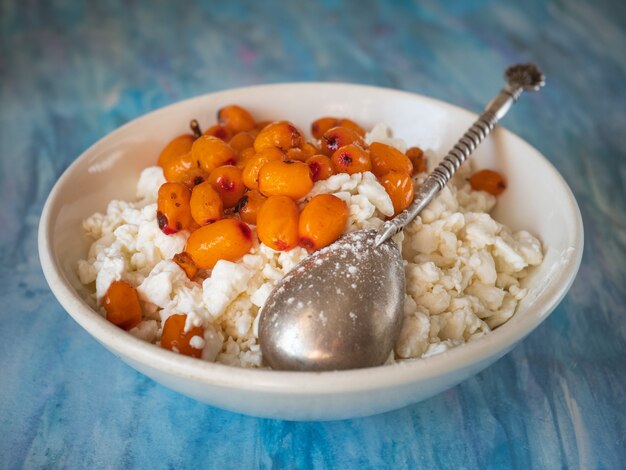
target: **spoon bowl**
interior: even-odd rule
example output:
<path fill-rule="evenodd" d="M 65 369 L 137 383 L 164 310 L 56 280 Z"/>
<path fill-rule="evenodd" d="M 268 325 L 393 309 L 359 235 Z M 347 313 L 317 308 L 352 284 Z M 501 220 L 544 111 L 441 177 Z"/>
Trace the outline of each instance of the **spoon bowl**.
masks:
<path fill-rule="evenodd" d="M 259 334 L 263 355 L 274 369 L 301 370 L 339 370 L 381 365 L 388 359 L 402 324 L 405 278 L 402 256 L 396 243 L 391 240 L 376 246 L 376 230 L 361 230 L 346 234 L 333 244 L 312 254 L 287 274 L 265 303 L 259 324 Z"/>

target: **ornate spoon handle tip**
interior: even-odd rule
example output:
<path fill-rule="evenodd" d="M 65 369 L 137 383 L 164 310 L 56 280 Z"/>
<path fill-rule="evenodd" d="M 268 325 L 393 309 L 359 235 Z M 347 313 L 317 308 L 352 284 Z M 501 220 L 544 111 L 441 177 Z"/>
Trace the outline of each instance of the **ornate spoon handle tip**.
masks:
<path fill-rule="evenodd" d="M 481 115 L 459 140 L 418 189 L 415 194 L 413 203 L 405 210 L 392 219 L 388 221 L 380 228 L 376 240 L 376 246 L 380 245 L 400 231 L 418 215 L 421 211 L 449 181 L 458 169 L 491 132 L 497 123 L 508 111 L 524 91 L 538 91 L 545 83 L 545 77 L 535 64 L 517 64 L 506 69 L 505 76 L 507 82 L 504 88 L 489 103 Z"/>

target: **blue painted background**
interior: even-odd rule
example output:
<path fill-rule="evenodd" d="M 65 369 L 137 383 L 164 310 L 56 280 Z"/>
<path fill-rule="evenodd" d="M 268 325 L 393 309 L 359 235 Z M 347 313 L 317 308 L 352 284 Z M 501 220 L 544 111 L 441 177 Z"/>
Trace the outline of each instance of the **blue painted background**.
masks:
<path fill-rule="evenodd" d="M 626 8 L 622 1 L 450 2 L 293 2 L 288 5 L 272 2 L 133 2 L 0 1 L 0 468 L 51 466 L 73 468 L 184 467 L 412 467 L 623 468 L 626 458 L 626 124 Z M 515 61 L 536 61 L 548 75 L 548 85 L 541 93 L 523 98 L 503 124 L 539 148 L 563 174 L 579 201 L 586 229 L 586 250 L 578 278 L 561 306 L 517 349 L 478 376 L 424 403 L 366 419 L 326 423 L 290 423 L 244 417 L 202 405 L 157 385 L 115 359 L 70 319 L 47 288 L 37 258 L 36 229 L 44 200 L 58 176 L 84 149 L 114 128 L 143 113 L 187 97 L 236 86 L 280 81 L 327 80 L 375 84 L 423 93 L 478 111 L 501 84 L 501 70 Z"/>

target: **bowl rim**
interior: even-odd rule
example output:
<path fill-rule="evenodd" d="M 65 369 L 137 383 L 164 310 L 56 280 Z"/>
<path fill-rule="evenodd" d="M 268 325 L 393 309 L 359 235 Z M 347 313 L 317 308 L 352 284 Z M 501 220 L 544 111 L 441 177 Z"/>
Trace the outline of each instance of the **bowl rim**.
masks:
<path fill-rule="evenodd" d="M 535 152 L 548 172 L 559 182 L 559 190 L 565 192 L 568 202 L 566 210 L 575 223 L 573 251 L 560 271 L 554 284 L 540 294 L 542 311 L 531 310 L 516 322 L 514 327 L 506 328 L 506 323 L 478 340 L 463 344 L 434 356 L 374 367 L 338 371 L 308 372 L 245 368 L 204 361 L 177 354 L 137 338 L 113 325 L 92 309 L 71 286 L 65 277 L 53 250 L 54 221 L 52 214 L 62 191 L 81 162 L 85 160 L 106 140 L 111 139 L 137 123 L 168 112 L 175 107 L 181 107 L 222 94 L 260 92 L 281 88 L 329 88 L 359 89 L 364 92 L 382 92 L 412 99 L 416 98 L 471 119 L 477 119 L 477 114 L 455 105 L 419 94 L 390 88 L 367 85 L 335 82 L 287 82 L 226 89 L 185 99 L 146 113 L 128 122 L 102 137 L 78 156 L 64 171 L 51 190 L 43 208 L 38 229 L 38 251 L 44 275 L 53 293 L 61 305 L 74 320 L 116 355 L 124 356 L 131 361 L 176 377 L 202 384 L 231 389 L 299 395 L 328 395 L 363 392 L 405 385 L 448 374 L 482 362 L 496 354 L 500 357 L 537 327 L 558 305 L 572 285 L 581 263 L 584 243 L 583 223 L 579 208 L 571 190 L 560 173 L 539 151 L 520 137 L 499 125 L 501 133 L 516 144 Z"/>

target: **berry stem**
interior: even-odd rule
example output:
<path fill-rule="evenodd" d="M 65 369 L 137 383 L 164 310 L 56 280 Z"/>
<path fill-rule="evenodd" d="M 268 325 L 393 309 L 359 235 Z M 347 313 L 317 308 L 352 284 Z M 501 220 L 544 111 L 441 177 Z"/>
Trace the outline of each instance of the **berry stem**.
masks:
<path fill-rule="evenodd" d="M 196 119 L 192 119 L 189 124 L 190 128 L 191 129 L 194 136 L 194 139 L 198 139 L 202 134 L 202 132 L 199 124 L 197 120 Z"/>

